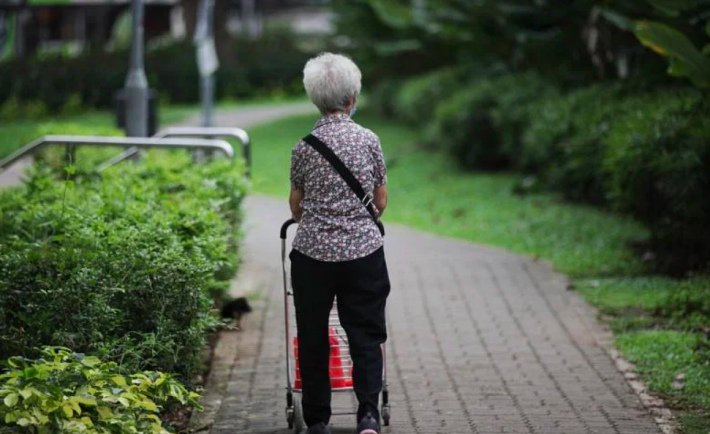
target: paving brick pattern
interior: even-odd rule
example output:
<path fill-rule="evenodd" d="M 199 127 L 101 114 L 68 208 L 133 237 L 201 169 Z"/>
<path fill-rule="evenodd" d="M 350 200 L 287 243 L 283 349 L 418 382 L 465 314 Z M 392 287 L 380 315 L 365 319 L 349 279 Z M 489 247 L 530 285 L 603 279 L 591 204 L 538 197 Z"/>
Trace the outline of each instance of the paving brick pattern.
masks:
<path fill-rule="evenodd" d="M 661 432 L 601 346 L 597 337 L 604 331 L 595 323 L 595 314 L 572 292 L 566 290 L 566 280 L 543 264 L 499 250 L 441 238 L 390 225 L 385 246 L 393 285 L 388 305 L 388 370 L 392 410 L 392 424 L 384 433 L 567 434 L 652 434 Z M 258 303 L 259 312 L 249 319 L 241 336 L 236 358 L 226 388 L 226 394 L 211 430 L 212 434 L 264 433 L 285 433 L 285 356 L 283 298 L 280 273 L 278 229 L 288 211 L 284 202 L 255 197 L 247 200 L 246 270 L 258 270 L 264 295 Z M 351 416 L 340 416 L 333 419 L 336 433 L 350 433 L 355 426 Z M 338 397 L 338 407 L 352 408 L 351 395 Z"/>

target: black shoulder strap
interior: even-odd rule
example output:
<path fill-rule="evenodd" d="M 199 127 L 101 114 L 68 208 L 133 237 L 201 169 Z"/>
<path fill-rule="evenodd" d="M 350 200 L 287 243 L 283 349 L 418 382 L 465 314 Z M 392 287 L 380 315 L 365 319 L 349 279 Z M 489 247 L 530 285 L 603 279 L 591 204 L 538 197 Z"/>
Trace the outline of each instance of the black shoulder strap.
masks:
<path fill-rule="evenodd" d="M 332 150 L 319 139 L 310 133 L 309 135 L 302 139 L 324 157 L 342 177 L 365 207 L 377 225 L 381 235 L 385 235 L 384 230 L 384 226 L 378 218 L 372 203 L 374 195 L 366 193 L 359 182 L 352 173 L 345 165 L 335 154 Z"/>

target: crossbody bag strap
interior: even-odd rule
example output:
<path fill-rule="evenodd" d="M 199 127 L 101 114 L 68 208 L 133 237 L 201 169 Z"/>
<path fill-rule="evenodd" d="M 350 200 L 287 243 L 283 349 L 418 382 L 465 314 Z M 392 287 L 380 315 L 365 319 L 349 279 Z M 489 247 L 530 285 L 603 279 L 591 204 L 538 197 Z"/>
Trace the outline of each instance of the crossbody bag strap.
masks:
<path fill-rule="evenodd" d="M 309 135 L 302 139 L 324 157 L 342 177 L 365 207 L 377 226 L 382 236 L 384 236 L 385 232 L 383 224 L 378 218 L 373 205 L 373 201 L 374 197 L 372 193 L 366 193 L 359 182 L 352 173 L 327 145 L 310 133 Z"/>

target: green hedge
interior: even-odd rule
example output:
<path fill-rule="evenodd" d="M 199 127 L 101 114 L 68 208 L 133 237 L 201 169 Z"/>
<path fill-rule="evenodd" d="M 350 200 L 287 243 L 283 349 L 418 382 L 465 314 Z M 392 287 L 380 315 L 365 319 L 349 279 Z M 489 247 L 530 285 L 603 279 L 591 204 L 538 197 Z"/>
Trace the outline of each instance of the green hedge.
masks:
<path fill-rule="evenodd" d="M 433 120 L 430 124 L 427 136 L 432 143 L 448 148 L 452 155 L 466 168 L 487 169 L 500 169 L 509 167 L 521 147 L 521 136 L 528 122 L 527 104 L 547 96 L 556 94 L 557 90 L 536 73 L 517 74 L 493 78 L 483 78 L 476 80 L 448 99 L 441 102 L 436 109 Z"/>
<path fill-rule="evenodd" d="M 396 92 L 393 109 L 396 117 L 411 125 L 417 126 L 432 119 L 436 106 L 436 101 L 447 99 L 452 95 L 465 86 L 468 71 L 464 68 L 444 68 L 406 81 Z"/>
<path fill-rule="evenodd" d="M 126 50 L 109 53 L 98 52 L 72 59 L 60 58 L 23 60 L 0 63 L 0 82 L 14 84 L 10 86 L 0 86 L 0 111 L 37 115 L 41 114 L 72 113 L 79 106 L 104 108 L 113 107 L 113 94 L 125 85 L 129 54 Z M 289 34 L 277 33 L 255 40 L 233 39 L 232 44 L 234 55 L 232 59 L 221 59 L 220 69 L 216 74 L 216 98 L 245 98 L 263 95 L 301 93 L 300 81 L 302 69 L 310 54 L 300 51 L 295 44 L 295 39 Z M 146 72 L 150 86 L 158 90 L 160 100 L 175 103 L 194 103 L 199 101 L 199 75 L 197 70 L 194 44 L 183 42 L 149 51 L 145 56 Z M 23 104 L 17 108 L 18 101 Z"/>
<path fill-rule="evenodd" d="M 157 369 L 189 376 L 197 364 L 206 331 L 218 323 L 210 314 L 212 303 L 210 291 L 223 289 L 236 270 L 239 238 L 240 206 L 245 193 L 243 170 L 229 161 L 217 161 L 204 165 L 194 165 L 186 153 L 152 154 L 141 164 L 117 166 L 101 175 L 77 173 L 72 165 L 63 175 L 71 181 L 57 182 L 59 160 L 49 154 L 45 159 L 49 164 L 37 169 L 22 187 L 0 192 L 0 300 L 0 358 L 18 355 L 32 355 L 40 345 L 60 345 L 115 361 L 129 372 L 145 369 Z"/>
<path fill-rule="evenodd" d="M 699 91 L 689 89 L 660 91 L 626 101 L 625 113 L 615 119 L 604 144 L 603 166 L 609 200 L 619 210 L 630 213 L 650 225 L 661 264 L 665 269 L 673 271 L 689 267 L 696 268 L 710 265 L 710 164 L 710 125 L 707 120 L 710 109 L 710 100 Z"/>
<path fill-rule="evenodd" d="M 398 118 L 397 111 L 395 104 L 397 96 L 403 83 L 399 80 L 393 79 L 389 79 L 376 84 L 372 90 L 368 98 L 368 107 L 378 114 L 388 118 Z"/>
<path fill-rule="evenodd" d="M 705 120 L 710 102 L 701 92 L 688 88 L 659 90 L 652 92 L 637 91 L 632 87 L 616 83 L 598 85 L 576 91 L 567 95 L 538 102 L 531 106 L 529 127 L 523 135 L 523 146 L 518 165 L 526 172 L 537 174 L 545 187 L 562 192 L 567 199 L 609 206 L 633 215 L 650 226 L 660 267 L 668 272 L 707 266 L 710 258 L 710 199 L 710 128 Z"/>
<path fill-rule="evenodd" d="M 564 194 L 567 199 L 602 204 L 606 201 L 605 188 L 601 174 L 603 162 L 603 139 L 608 135 L 613 119 L 625 110 L 624 101 L 624 87 L 618 84 L 599 84 L 553 98 L 547 98 L 536 102 L 529 107 L 530 122 L 522 137 L 522 148 L 517 158 L 517 167 L 526 173 L 537 173 L 546 187 Z"/>
<path fill-rule="evenodd" d="M 652 249 L 662 270 L 673 272 L 710 266 L 710 140 L 710 124 L 706 121 L 710 100 L 699 91 L 689 88 L 652 89 L 644 80 L 604 82 L 565 92 L 534 72 L 490 77 L 485 75 L 473 80 L 459 73 L 459 69 L 444 69 L 404 82 L 388 82 L 380 88 L 376 103 L 392 115 L 413 125 L 420 125 L 430 145 L 446 149 L 463 168 L 490 170 L 514 168 L 527 176 L 518 188 L 542 187 L 560 192 L 568 200 L 591 203 L 634 215 L 652 229 Z"/>

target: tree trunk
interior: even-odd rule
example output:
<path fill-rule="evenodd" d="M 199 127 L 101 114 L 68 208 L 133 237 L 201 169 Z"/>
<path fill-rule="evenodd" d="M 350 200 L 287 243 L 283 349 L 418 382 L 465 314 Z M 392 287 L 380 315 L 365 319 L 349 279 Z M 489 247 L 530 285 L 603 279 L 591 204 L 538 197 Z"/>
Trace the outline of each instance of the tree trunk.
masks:
<path fill-rule="evenodd" d="M 226 64 L 232 61 L 234 56 L 233 43 L 228 31 L 227 27 L 229 4 L 229 0 L 215 0 L 214 23 L 214 33 L 216 48 L 220 62 Z"/>
<path fill-rule="evenodd" d="M 198 11 L 199 5 L 200 0 L 183 0 L 183 14 L 185 26 L 186 34 L 189 41 L 192 41 L 195 33 L 198 15 Z"/>

